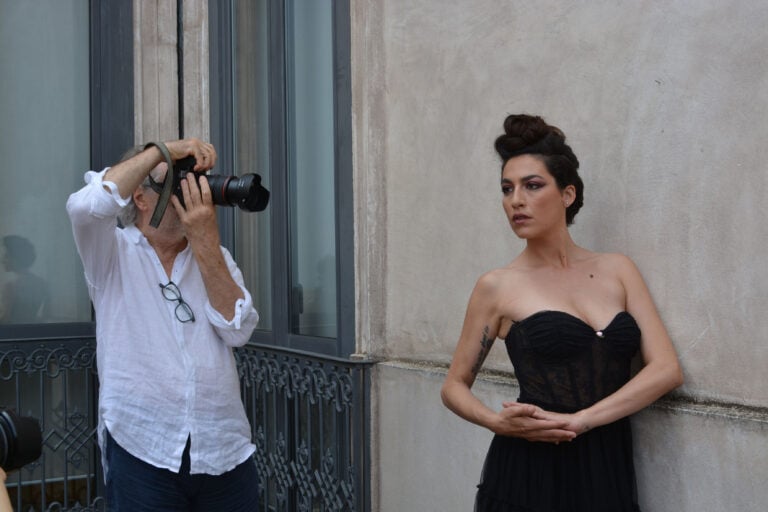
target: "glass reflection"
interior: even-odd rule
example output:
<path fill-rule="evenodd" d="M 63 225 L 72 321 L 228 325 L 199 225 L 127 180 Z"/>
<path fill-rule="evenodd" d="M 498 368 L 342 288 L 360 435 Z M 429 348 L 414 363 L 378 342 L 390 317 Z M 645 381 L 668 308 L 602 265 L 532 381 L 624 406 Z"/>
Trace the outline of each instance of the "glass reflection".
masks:
<path fill-rule="evenodd" d="M 0 323 L 35 323 L 43 321 L 47 315 L 47 311 L 49 295 L 47 282 L 31 270 L 36 258 L 36 251 L 34 246 L 27 238 L 16 235 L 5 235 L 0 246 L 0 263 L 6 275 L 0 289 Z"/>

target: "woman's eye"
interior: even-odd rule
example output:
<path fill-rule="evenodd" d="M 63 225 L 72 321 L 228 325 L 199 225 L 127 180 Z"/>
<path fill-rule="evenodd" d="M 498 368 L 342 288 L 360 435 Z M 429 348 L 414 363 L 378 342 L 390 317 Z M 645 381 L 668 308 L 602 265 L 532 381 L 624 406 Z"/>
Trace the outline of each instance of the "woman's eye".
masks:
<path fill-rule="evenodd" d="M 512 190 L 512 188 L 508 186 L 502 186 L 501 189 L 503 195 L 505 195 L 509 194 Z"/>
<path fill-rule="evenodd" d="M 536 182 L 528 182 L 526 185 L 527 188 L 533 190 L 535 190 L 540 188 L 544 185 L 543 184 Z"/>

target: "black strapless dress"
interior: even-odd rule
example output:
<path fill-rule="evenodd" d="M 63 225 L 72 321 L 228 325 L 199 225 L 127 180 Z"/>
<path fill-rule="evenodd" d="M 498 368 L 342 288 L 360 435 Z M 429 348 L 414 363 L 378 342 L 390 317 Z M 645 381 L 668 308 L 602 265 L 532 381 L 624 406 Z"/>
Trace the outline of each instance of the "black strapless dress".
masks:
<path fill-rule="evenodd" d="M 553 444 L 495 435 L 486 458 L 475 502 L 475 512 L 638 512 L 637 495 L 629 417 L 610 424 L 595 428 L 570 442 Z M 530 403 L 555 412 L 572 413 L 589 406 L 617 390 L 630 379 L 631 361 L 640 347 L 640 330 L 632 315 L 621 311 L 602 331 L 596 331 L 582 320 L 568 313 L 556 311 L 541 311 L 513 325 L 505 341 L 520 387 L 519 402 Z"/>

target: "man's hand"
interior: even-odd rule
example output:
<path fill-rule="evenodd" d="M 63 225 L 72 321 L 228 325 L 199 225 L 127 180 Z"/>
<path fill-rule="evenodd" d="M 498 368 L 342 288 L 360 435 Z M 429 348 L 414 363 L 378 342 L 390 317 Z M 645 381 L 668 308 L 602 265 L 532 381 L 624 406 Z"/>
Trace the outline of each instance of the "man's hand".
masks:
<path fill-rule="evenodd" d="M 188 241 L 201 272 L 211 306 L 223 315 L 225 319 L 230 320 L 234 317 L 236 300 L 244 298 L 244 294 L 230 274 L 220 248 L 220 239 L 215 210 L 209 185 L 206 177 L 201 175 L 197 180 L 191 177 L 183 179 L 180 183 L 185 206 L 184 207 L 175 195 L 170 198 L 178 215 Z"/>
<path fill-rule="evenodd" d="M 170 198 L 184 228 L 185 234 L 193 249 L 200 244 L 204 244 L 212 249 L 219 250 L 220 240 L 216 218 L 216 214 L 211 192 L 207 179 L 203 174 L 196 179 L 189 177 L 182 179 L 180 184 L 184 201 L 184 207 L 175 195 Z"/>
<path fill-rule="evenodd" d="M 204 172 L 214 167 L 217 159 L 217 154 L 213 145 L 195 138 L 189 138 L 165 143 L 171 156 L 172 160 L 176 161 L 191 155 L 196 159 L 196 164 L 193 170 L 197 172 Z"/>
<path fill-rule="evenodd" d="M 165 160 L 159 148 L 151 147 L 127 160 L 117 163 L 106 172 L 103 180 L 114 182 L 117 186 L 121 197 L 130 197 L 154 168 Z M 215 149 L 212 145 L 195 138 L 190 138 L 165 143 L 171 157 L 175 161 L 188 156 L 193 156 L 196 160 L 195 171 L 203 172 L 214 167 L 217 157 Z"/>
<path fill-rule="evenodd" d="M 514 402 L 503 402 L 503 408 L 499 413 L 499 422 L 493 430 L 496 434 L 520 438 L 532 441 L 557 443 L 569 441 L 576 437 L 575 433 L 567 429 L 568 422 L 563 420 L 540 417 L 547 412 L 533 405 Z"/>

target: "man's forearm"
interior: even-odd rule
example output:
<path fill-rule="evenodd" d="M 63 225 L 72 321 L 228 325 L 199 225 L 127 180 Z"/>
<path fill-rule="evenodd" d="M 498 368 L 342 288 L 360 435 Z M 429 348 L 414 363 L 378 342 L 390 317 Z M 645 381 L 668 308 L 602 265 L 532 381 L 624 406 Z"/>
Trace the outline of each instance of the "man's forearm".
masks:
<path fill-rule="evenodd" d="M 162 160 L 162 155 L 157 147 L 151 147 L 145 150 L 131 158 L 115 165 L 108 170 L 104 176 L 104 181 L 110 181 L 116 184 L 121 197 L 126 198 L 130 196 L 139 186 L 144 180 L 151 170 L 159 164 Z"/>
<path fill-rule="evenodd" d="M 245 299 L 244 294 L 230 273 L 220 247 L 206 244 L 206 247 L 192 246 L 205 285 L 209 303 L 217 311 L 227 320 L 231 320 L 235 314 L 235 306 L 238 299 Z"/>

